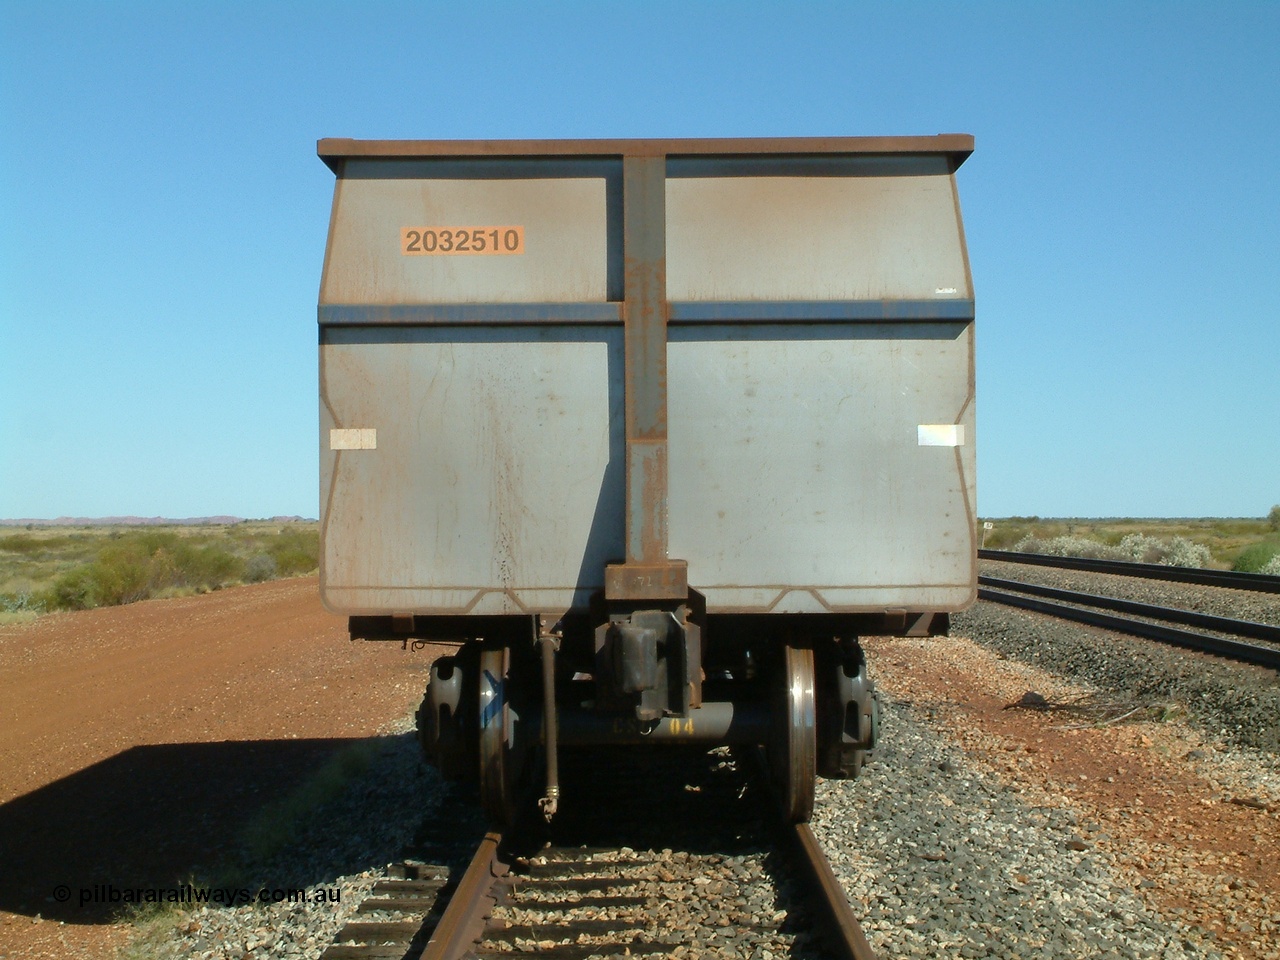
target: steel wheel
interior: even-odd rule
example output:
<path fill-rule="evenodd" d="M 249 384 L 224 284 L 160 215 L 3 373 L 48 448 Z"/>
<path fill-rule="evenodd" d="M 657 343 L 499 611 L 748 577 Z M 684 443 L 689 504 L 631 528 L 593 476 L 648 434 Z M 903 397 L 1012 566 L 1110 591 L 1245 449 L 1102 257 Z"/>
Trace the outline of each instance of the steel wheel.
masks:
<path fill-rule="evenodd" d="M 782 676 L 777 680 L 782 692 L 775 713 L 776 725 L 774 740 L 769 751 L 774 786 L 785 817 L 791 822 L 807 822 L 811 817 L 814 801 L 816 758 L 815 672 L 812 650 L 788 645 L 784 647 Z"/>
<path fill-rule="evenodd" d="M 819 775 L 835 779 L 850 779 L 858 776 L 864 765 L 870 761 L 878 739 L 879 721 L 879 701 L 874 682 L 869 678 L 867 664 L 860 648 L 855 645 L 840 656 L 822 664 L 822 679 L 826 685 L 821 689 L 819 733 Z"/>
<path fill-rule="evenodd" d="M 464 703 L 467 698 L 467 677 L 459 657 L 440 657 L 431 664 L 428 683 L 424 698 L 416 716 L 419 741 L 428 760 L 436 765 L 446 780 L 460 780 L 466 777 L 472 756 L 467 744 L 466 727 L 470 718 L 470 710 L 464 710 Z"/>
<path fill-rule="evenodd" d="M 479 751 L 479 784 L 482 807 L 492 820 L 505 825 L 513 822 L 515 814 L 515 784 L 517 764 L 514 754 L 516 715 L 510 703 L 510 649 L 503 645 L 483 648 L 480 656 L 479 683 L 478 743 Z"/>

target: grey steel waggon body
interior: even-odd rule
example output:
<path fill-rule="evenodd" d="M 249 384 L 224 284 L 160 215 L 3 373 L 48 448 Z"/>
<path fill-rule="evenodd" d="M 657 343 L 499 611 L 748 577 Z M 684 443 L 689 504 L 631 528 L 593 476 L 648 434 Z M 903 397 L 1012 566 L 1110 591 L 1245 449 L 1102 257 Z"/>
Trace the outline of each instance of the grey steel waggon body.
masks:
<path fill-rule="evenodd" d="M 944 634 L 949 615 L 975 600 L 974 300 L 954 175 L 974 144 L 970 136 L 745 140 L 451 142 L 320 140 L 319 154 L 337 176 L 320 296 L 321 597 L 330 609 L 349 616 L 354 638 L 463 640 L 457 656 L 437 660 L 419 718 L 424 747 L 447 774 L 478 779 L 487 811 L 509 820 L 526 785 L 540 786 L 544 812 L 557 806 L 557 744 L 668 741 L 762 744 L 790 817 L 808 818 L 815 776 L 855 776 L 874 744 L 878 710 L 858 636 Z"/>

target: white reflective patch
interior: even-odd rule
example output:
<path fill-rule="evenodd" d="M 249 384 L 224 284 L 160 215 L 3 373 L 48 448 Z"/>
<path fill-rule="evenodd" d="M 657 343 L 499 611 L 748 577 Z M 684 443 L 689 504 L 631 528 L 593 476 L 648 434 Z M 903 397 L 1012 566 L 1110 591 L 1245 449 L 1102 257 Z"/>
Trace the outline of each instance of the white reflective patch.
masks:
<path fill-rule="evenodd" d="M 330 450 L 366 450 L 377 449 L 376 428 L 339 428 L 330 430 L 329 443 Z"/>
<path fill-rule="evenodd" d="M 960 424 L 919 424 L 918 429 L 918 446 L 941 446 L 956 447 L 964 444 L 964 426 Z"/>

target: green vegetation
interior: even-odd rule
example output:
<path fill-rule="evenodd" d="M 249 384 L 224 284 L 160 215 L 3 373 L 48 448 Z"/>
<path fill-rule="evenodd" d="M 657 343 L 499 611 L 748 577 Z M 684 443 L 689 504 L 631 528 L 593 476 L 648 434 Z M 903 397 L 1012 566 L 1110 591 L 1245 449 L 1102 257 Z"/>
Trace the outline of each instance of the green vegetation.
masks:
<path fill-rule="evenodd" d="M 990 520 L 994 528 L 978 532 L 984 536 L 983 545 L 987 548 L 1110 558 L 1256 572 L 1276 572 L 1265 565 L 1280 567 L 1280 504 L 1265 518 L 1209 518 L 1157 519 L 1107 518 L 1101 519 L 1018 517 Z"/>
<path fill-rule="evenodd" d="M 1276 572 L 1269 568 L 1277 566 L 1274 562 L 1280 555 L 1280 537 L 1270 537 L 1265 540 L 1251 545 L 1243 550 L 1237 557 L 1232 569 L 1239 572 L 1259 573 L 1264 572 L 1271 573 Z"/>
<path fill-rule="evenodd" d="M 133 927 L 129 941 L 117 950 L 116 956 L 121 960 L 154 960 L 172 955 L 171 943 L 174 939 L 175 928 L 187 914 L 187 907 L 176 904 L 149 904 L 122 910 L 117 922 L 127 923 Z"/>
<path fill-rule="evenodd" d="M 155 597 L 177 596 L 216 590 L 229 585 L 301 575 L 314 571 L 318 565 L 319 535 L 316 523 L 245 522 L 223 526 L 124 527 L 36 528 L 0 535 L 0 622 L 26 619 L 42 612 L 110 606 Z"/>

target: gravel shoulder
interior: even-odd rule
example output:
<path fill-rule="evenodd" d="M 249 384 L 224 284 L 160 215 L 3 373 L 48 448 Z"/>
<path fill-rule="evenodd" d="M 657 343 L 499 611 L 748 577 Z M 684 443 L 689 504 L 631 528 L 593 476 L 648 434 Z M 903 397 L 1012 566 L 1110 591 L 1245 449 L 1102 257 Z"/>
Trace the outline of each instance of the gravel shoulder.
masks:
<path fill-rule="evenodd" d="M 992 603 L 980 602 L 969 611 L 952 618 L 952 633 L 969 637 L 1008 658 L 1030 664 L 1104 691 L 1114 692 L 1142 702 L 1163 702 L 1186 713 L 1188 720 L 1207 734 L 1235 745 L 1277 754 L 1280 750 L 1280 678 L 1275 671 L 1057 619 Z"/>
<path fill-rule="evenodd" d="M 274 856 L 258 860 L 242 870 L 237 882 L 251 889 L 263 887 L 304 890 L 309 899 L 265 904 L 199 906 L 166 913 L 138 926 L 121 960 L 239 960 L 246 957 L 283 960 L 318 957 L 348 921 L 371 919 L 369 915 L 356 916 L 360 903 L 371 894 L 376 881 L 389 878 L 388 865 L 401 858 L 425 819 L 434 819 L 448 789 L 423 761 L 410 715 L 387 727 L 367 765 L 347 782 L 341 792 L 309 813 L 307 826 Z M 483 823 L 470 825 L 455 820 L 458 833 L 480 835 Z"/>
<path fill-rule="evenodd" d="M 1181 720 L 1096 723 L 1078 709 L 1100 696 L 1097 687 L 1064 679 L 958 636 L 932 640 L 873 639 L 865 644 L 887 707 L 878 759 L 858 781 L 822 783 L 816 825 L 872 941 L 887 956 L 1043 957 L 1280 958 L 1280 882 L 1273 871 L 1280 849 L 1280 765 L 1274 755 L 1242 748 Z M 1009 708 L 1033 690 L 1059 709 Z"/>

